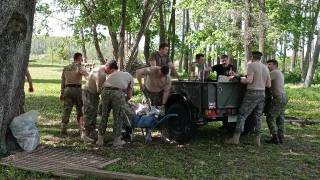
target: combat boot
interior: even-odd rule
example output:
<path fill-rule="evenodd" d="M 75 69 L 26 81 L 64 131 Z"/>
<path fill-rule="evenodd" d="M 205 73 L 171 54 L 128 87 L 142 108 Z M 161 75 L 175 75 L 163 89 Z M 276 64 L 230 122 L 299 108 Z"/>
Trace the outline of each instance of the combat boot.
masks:
<path fill-rule="evenodd" d="M 272 134 L 272 138 L 269 140 L 264 141 L 269 144 L 279 144 L 280 143 L 278 138 L 277 134 Z"/>
<path fill-rule="evenodd" d="M 86 143 L 93 143 L 94 141 L 94 139 L 93 139 L 88 136 L 88 132 L 85 130 L 84 129 L 81 133 L 81 140 L 82 140 Z"/>
<path fill-rule="evenodd" d="M 113 145 L 115 147 L 121 147 L 125 144 L 127 143 L 125 141 L 121 139 L 121 136 L 118 137 L 114 138 Z"/>
<path fill-rule="evenodd" d="M 254 144 L 259 147 L 261 146 L 260 137 L 260 133 L 258 136 L 257 134 L 254 138 Z"/>
<path fill-rule="evenodd" d="M 226 140 L 225 143 L 228 144 L 232 144 L 236 145 L 239 144 L 240 133 L 234 133 L 232 138 Z"/>
<path fill-rule="evenodd" d="M 61 135 L 67 135 L 67 124 L 65 124 L 63 123 L 61 127 Z"/>
<path fill-rule="evenodd" d="M 103 146 L 104 144 L 104 135 L 98 135 L 98 139 L 96 143 L 98 146 Z"/>
<path fill-rule="evenodd" d="M 279 144 L 283 144 L 284 138 L 284 137 L 283 133 L 279 133 L 279 131 L 277 135 L 279 142 Z"/>

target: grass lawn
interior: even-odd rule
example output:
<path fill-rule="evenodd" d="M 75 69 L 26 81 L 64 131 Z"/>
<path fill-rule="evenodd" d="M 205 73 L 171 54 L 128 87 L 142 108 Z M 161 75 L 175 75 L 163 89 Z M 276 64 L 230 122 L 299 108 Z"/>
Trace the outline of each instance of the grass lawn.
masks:
<path fill-rule="evenodd" d="M 71 118 L 71 129 L 68 137 L 61 137 L 59 133 L 62 110 L 62 104 L 59 100 L 60 90 L 60 80 L 62 65 L 47 65 L 34 62 L 29 67 L 33 79 L 35 92 L 26 94 L 26 110 L 39 110 L 42 116 L 38 124 L 41 136 L 41 143 L 53 146 L 66 146 L 78 151 L 96 151 L 96 153 L 102 154 L 109 159 L 121 157 L 122 160 L 105 168 L 108 170 L 133 173 L 137 174 L 171 178 L 182 179 L 267 179 L 320 179 L 320 124 L 309 126 L 299 126 L 286 123 L 286 143 L 280 146 L 264 144 L 259 148 L 252 145 L 252 137 L 241 137 L 242 144 L 238 146 L 228 146 L 223 144 L 223 140 L 227 136 L 218 129 L 220 122 L 214 122 L 197 130 L 189 144 L 182 146 L 163 143 L 158 137 L 151 143 L 145 144 L 143 138 L 138 131 L 133 142 L 122 149 L 113 149 L 111 145 L 98 149 L 94 146 L 82 143 L 77 132 L 77 126 L 75 122 L 75 112 Z M 290 98 L 285 115 L 320 121 L 320 116 L 320 86 L 314 86 L 307 89 L 291 84 L 285 87 Z M 0 166 L 1 179 L 41 179 L 54 178 L 50 175 L 30 172 Z M 268 139 L 268 128 L 264 122 L 262 139 Z M 108 129 L 107 140 L 111 143 L 111 129 Z M 89 176 L 83 179 L 90 179 Z"/>

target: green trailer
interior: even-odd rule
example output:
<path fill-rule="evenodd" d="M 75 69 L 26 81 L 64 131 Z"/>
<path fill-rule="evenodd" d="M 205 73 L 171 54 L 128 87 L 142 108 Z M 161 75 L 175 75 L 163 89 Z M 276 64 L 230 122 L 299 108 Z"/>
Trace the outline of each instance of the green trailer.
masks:
<path fill-rule="evenodd" d="M 191 130 L 198 126 L 206 124 L 211 121 L 222 121 L 231 123 L 236 122 L 237 114 L 246 90 L 246 86 L 237 82 L 210 82 L 188 81 L 173 81 L 171 93 L 166 104 L 166 114 L 178 114 L 178 116 L 170 118 L 166 123 L 164 129 L 166 130 L 168 138 L 173 139 L 179 142 L 184 142 L 189 140 L 191 136 Z"/>

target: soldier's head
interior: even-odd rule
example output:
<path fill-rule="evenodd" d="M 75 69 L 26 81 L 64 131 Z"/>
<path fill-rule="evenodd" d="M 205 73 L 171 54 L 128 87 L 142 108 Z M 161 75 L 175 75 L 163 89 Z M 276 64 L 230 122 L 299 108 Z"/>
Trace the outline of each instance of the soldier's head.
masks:
<path fill-rule="evenodd" d="M 113 60 L 108 61 L 105 65 L 105 70 L 106 74 L 110 74 L 113 73 L 113 72 L 118 70 L 118 66 L 117 61 Z"/>
<path fill-rule="evenodd" d="M 251 54 L 251 60 L 254 61 L 260 61 L 263 54 L 261 52 L 257 51 L 252 51 Z"/>
<path fill-rule="evenodd" d="M 278 61 L 274 59 L 271 59 L 267 61 L 267 66 L 270 71 L 274 71 L 273 70 L 278 68 Z"/>
<path fill-rule="evenodd" d="M 74 63 L 79 64 L 81 64 L 83 60 L 82 55 L 82 54 L 78 52 L 76 53 L 75 53 L 73 57 L 74 61 Z"/>
<path fill-rule="evenodd" d="M 228 55 L 224 55 L 226 54 L 220 56 L 220 64 L 225 67 L 227 67 L 228 66 L 230 62 L 229 63 L 229 59 Z"/>
<path fill-rule="evenodd" d="M 159 46 L 159 53 L 162 55 L 167 55 L 168 53 L 169 47 L 168 43 L 161 43 Z"/>
<path fill-rule="evenodd" d="M 160 69 L 162 76 L 167 76 L 169 73 L 169 66 L 165 65 L 160 67 L 162 68 Z"/>
<path fill-rule="evenodd" d="M 195 59 L 196 57 L 196 62 L 200 64 L 204 64 L 205 62 L 205 58 L 204 54 L 198 53 L 200 54 L 196 54 Z"/>

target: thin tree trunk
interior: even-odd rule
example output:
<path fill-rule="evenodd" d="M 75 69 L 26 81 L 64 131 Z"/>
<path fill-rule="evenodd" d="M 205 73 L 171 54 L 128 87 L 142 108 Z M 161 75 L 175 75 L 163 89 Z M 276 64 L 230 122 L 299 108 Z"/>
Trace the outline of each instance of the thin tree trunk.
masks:
<path fill-rule="evenodd" d="M 93 41 L 97 54 L 97 56 L 101 64 L 105 64 L 105 60 L 101 51 L 100 45 L 99 43 L 98 34 L 96 28 L 97 28 L 96 25 L 92 25 L 92 28 L 91 28 L 93 35 L 92 33 L 93 37 Z"/>
<path fill-rule="evenodd" d="M 26 70 L 28 63 L 31 46 L 32 33 L 33 29 L 33 21 L 36 1 L 34 0 L 27 1 L 21 0 L 2 0 L 0 3 L 0 66 L 0 85 L 1 89 L 0 94 L 0 153 L 6 153 L 8 149 L 7 148 L 7 140 L 8 127 L 14 117 L 19 116 L 19 106 L 23 89 Z"/>
<path fill-rule="evenodd" d="M 245 5 L 244 22 L 244 41 L 245 58 L 247 62 L 250 58 L 250 54 L 251 40 L 251 27 L 250 29 L 251 23 L 251 16 L 250 18 L 251 12 L 251 0 L 243 0 L 245 1 Z"/>
<path fill-rule="evenodd" d="M 319 60 L 320 44 L 320 33 L 318 33 L 318 35 L 314 49 L 313 55 L 309 64 L 309 65 L 306 77 L 304 84 L 305 87 L 310 87 L 312 83 L 316 68 L 317 68 L 317 65 Z"/>
<path fill-rule="evenodd" d="M 119 50 L 119 56 L 120 66 L 120 70 L 124 69 L 124 61 L 125 51 L 124 53 L 125 47 L 125 30 L 126 16 L 126 12 L 127 0 L 121 0 L 121 18 L 120 33 Z"/>
<path fill-rule="evenodd" d="M 298 35 L 294 36 L 293 49 L 291 60 L 290 70 L 292 73 L 295 69 L 297 60 L 297 54 L 299 50 L 299 37 L 296 36 Z"/>
<path fill-rule="evenodd" d="M 171 48 L 170 58 L 173 62 L 174 61 L 175 47 L 175 38 L 176 32 L 175 34 L 176 29 L 175 24 L 175 10 L 176 0 L 173 0 L 172 5 L 171 20 L 170 22 L 171 26 L 170 30 L 171 34 L 171 45 L 170 50 Z"/>
<path fill-rule="evenodd" d="M 304 37 L 302 37 L 301 44 L 301 55 L 300 68 L 301 72 L 302 70 L 304 67 L 303 67 L 305 59 L 304 60 L 305 54 L 305 41 Z"/>
<path fill-rule="evenodd" d="M 181 73 L 183 66 L 184 54 L 185 50 L 184 52 L 185 37 L 185 33 L 186 27 L 185 23 L 186 19 L 185 16 L 186 18 L 186 11 L 187 10 L 183 9 L 183 13 L 182 28 L 182 45 L 181 58 L 179 62 L 179 70 Z"/>
<path fill-rule="evenodd" d="M 144 51 L 145 61 L 147 66 L 150 66 L 149 61 L 148 62 L 150 55 L 150 50 L 151 36 L 151 32 L 148 28 L 145 32 L 144 36 L 145 36 Z"/>
<path fill-rule="evenodd" d="M 283 49 L 284 47 L 283 52 L 283 73 L 287 72 L 286 71 L 286 65 L 287 51 L 287 35 L 285 32 L 285 35 L 283 45 Z"/>
<path fill-rule="evenodd" d="M 188 74 L 189 68 L 189 54 L 190 48 L 188 44 L 187 47 L 185 51 L 184 58 L 184 68 L 185 72 L 187 72 Z M 189 10 L 187 9 L 185 14 L 186 16 L 186 23 L 185 36 L 188 36 L 189 35 L 190 21 L 189 14 Z"/>
<path fill-rule="evenodd" d="M 84 34 L 83 29 L 82 27 L 80 31 L 81 41 L 81 46 L 84 59 L 84 62 L 87 63 L 88 57 L 87 58 L 86 44 Z"/>
<path fill-rule="evenodd" d="M 265 0 L 259 0 L 259 21 L 260 19 L 259 28 L 259 51 L 263 54 L 262 59 L 261 59 L 264 64 L 266 61 L 266 57 L 264 53 L 265 45 L 265 37 L 266 27 L 267 22 L 266 24 L 267 19 L 266 14 Z"/>
<path fill-rule="evenodd" d="M 163 7 L 163 3 L 161 3 L 159 7 L 159 20 L 160 24 L 159 25 L 160 29 L 159 34 L 159 42 L 162 43 L 166 42 L 166 38 L 165 25 L 164 16 Z"/>

